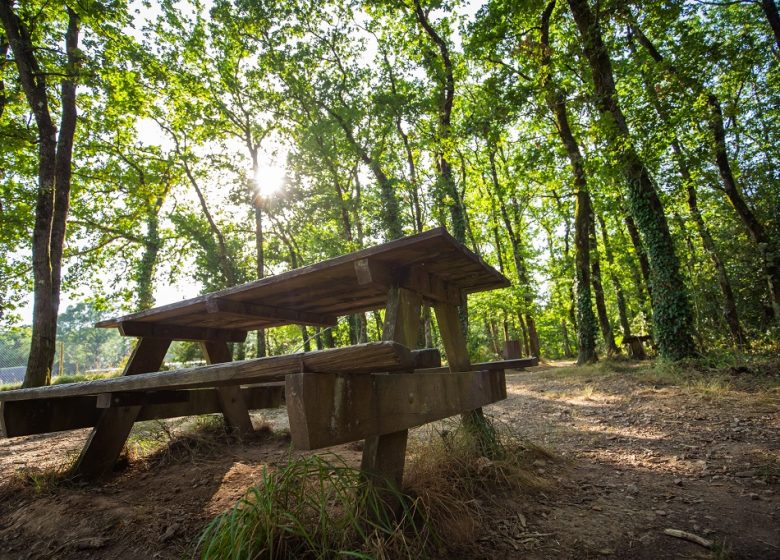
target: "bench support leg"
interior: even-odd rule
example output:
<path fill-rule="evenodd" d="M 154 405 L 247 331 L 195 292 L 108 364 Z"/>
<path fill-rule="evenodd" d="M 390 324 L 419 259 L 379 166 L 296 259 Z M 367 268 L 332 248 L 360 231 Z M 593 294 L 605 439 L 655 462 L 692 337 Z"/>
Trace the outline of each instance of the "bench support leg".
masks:
<path fill-rule="evenodd" d="M 254 431 L 250 416 L 239 386 L 223 386 L 217 388 L 218 397 L 227 428 L 240 437 L 249 437 Z M 232 357 L 226 342 L 209 342 L 201 342 L 201 347 L 206 361 L 210 364 L 230 362 Z"/>
<path fill-rule="evenodd" d="M 470 360 L 468 353 L 466 339 L 462 329 L 457 306 L 447 303 L 438 303 L 434 307 L 436 317 L 449 368 L 451 372 L 469 371 L 470 367 Z M 462 421 L 465 427 L 472 430 L 484 455 L 490 458 L 496 445 L 495 435 L 485 420 L 482 408 L 478 408 L 462 414 Z"/>
<path fill-rule="evenodd" d="M 361 468 L 368 478 L 379 487 L 384 487 L 389 483 L 397 490 L 401 488 L 403 476 L 408 430 L 404 430 L 394 433 L 366 438 L 364 444 Z M 390 288 L 383 329 L 383 340 L 399 342 L 410 348 L 416 348 L 420 321 L 421 299 L 419 293 L 395 286 Z M 390 506 L 394 508 L 398 505 L 390 502 Z"/>
<path fill-rule="evenodd" d="M 85 479 L 95 479 L 110 473 L 124 446 L 130 432 L 142 407 L 138 406 L 106 408 L 101 414 L 71 472 L 74 477 Z M 171 342 L 167 339 L 142 338 L 138 341 L 122 375 L 131 375 L 158 371 Z"/>

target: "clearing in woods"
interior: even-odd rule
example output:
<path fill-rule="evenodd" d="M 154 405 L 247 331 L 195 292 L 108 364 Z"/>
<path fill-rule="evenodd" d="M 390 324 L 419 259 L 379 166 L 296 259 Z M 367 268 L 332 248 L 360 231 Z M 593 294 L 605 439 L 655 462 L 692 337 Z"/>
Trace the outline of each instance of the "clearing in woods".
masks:
<path fill-rule="evenodd" d="M 664 376 L 662 368 L 646 363 L 612 362 L 591 368 L 572 368 L 570 363 L 558 362 L 523 372 L 507 372 L 508 399 L 485 410 L 499 422 L 563 457 L 563 462 L 536 460 L 532 468 L 551 483 L 553 489 L 531 495 L 521 493 L 498 498 L 495 516 L 478 540 L 464 547 L 462 558 L 780 558 L 780 393 L 776 368 L 747 371 L 736 369 L 711 379 Z M 0 549 L 2 558 L 179 558 L 191 555 L 194 541 L 205 524 L 234 503 L 250 485 L 259 480 L 263 467 L 282 463 L 288 455 L 289 441 L 284 434 L 284 409 L 254 415 L 255 423 L 267 422 L 274 430 L 244 445 L 230 444 L 180 423 L 147 423 L 135 430 L 136 447 L 154 444 L 156 438 L 167 443 L 162 450 L 135 461 L 109 481 L 96 487 L 48 483 L 45 474 L 62 465 L 66 453 L 78 453 L 87 430 L 0 441 Z M 664 534 L 665 528 L 687 531 L 714 543 L 710 549 Z M 360 453 L 350 445 L 331 449 L 351 464 L 359 465 Z"/>

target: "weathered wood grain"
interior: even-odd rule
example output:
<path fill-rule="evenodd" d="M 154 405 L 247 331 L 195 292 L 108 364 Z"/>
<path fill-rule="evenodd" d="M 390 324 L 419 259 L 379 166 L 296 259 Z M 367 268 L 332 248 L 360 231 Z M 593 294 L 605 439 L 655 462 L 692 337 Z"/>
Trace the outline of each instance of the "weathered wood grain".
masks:
<path fill-rule="evenodd" d="M 294 309 L 288 309 L 262 304 L 235 301 L 222 297 L 211 297 L 206 300 L 206 312 L 211 313 L 217 313 L 227 315 L 233 315 L 247 319 L 256 319 L 262 322 L 268 319 L 279 319 L 293 323 L 316 326 L 333 326 L 337 324 L 336 316 L 308 312 Z"/>
<path fill-rule="evenodd" d="M 538 358 L 532 357 L 530 358 L 525 358 L 506 360 L 473 363 L 468 366 L 468 371 L 493 370 L 522 369 L 526 367 L 538 366 Z M 415 372 L 426 373 L 431 373 L 451 371 L 449 366 L 440 367 L 436 366 L 416 369 Z"/>
<path fill-rule="evenodd" d="M 134 321 L 124 321 L 118 324 L 120 332 L 123 336 L 128 336 L 171 340 L 194 341 L 206 341 L 243 342 L 246 338 L 246 331 L 208 327 L 196 327 L 171 324 Z"/>
<path fill-rule="evenodd" d="M 103 409 L 77 461 L 72 469 L 71 474 L 76 477 L 88 479 L 98 478 L 111 471 L 124 446 L 125 442 L 142 406 L 125 406 Z M 171 343 L 171 339 L 142 338 L 137 343 L 123 373 L 123 379 L 131 379 L 146 372 L 157 371 L 162 364 L 166 353 Z"/>
<path fill-rule="evenodd" d="M 177 325 L 190 328 L 216 328 L 222 326 L 237 330 L 249 330 L 262 324 L 266 326 L 303 322 L 306 317 L 282 316 L 278 312 L 265 308 L 255 309 L 251 317 L 208 312 L 207 302 L 214 299 L 265 306 L 303 313 L 310 319 L 314 316 L 336 316 L 383 307 L 386 300 L 388 287 L 397 281 L 403 286 L 422 293 L 426 298 L 458 303 L 454 295 L 509 286 L 507 279 L 454 239 L 442 227 L 404 238 L 222 291 L 118 318 L 99 322 L 98 327 L 118 327 L 121 323 Z M 214 338 L 198 338 L 202 333 L 189 332 L 190 340 L 209 340 Z M 154 336 L 156 331 L 146 331 L 145 336 Z"/>
<path fill-rule="evenodd" d="M 97 424 L 102 410 L 96 407 L 98 397 L 108 396 L 109 407 L 141 405 L 136 421 L 163 419 L 223 412 L 216 389 L 195 389 L 188 390 L 151 392 L 107 393 L 96 396 L 76 396 L 53 399 L 40 399 L 0 403 L 0 420 L 3 424 L 6 437 L 15 437 L 93 427 Z M 275 408 L 281 405 L 284 394 L 284 382 L 271 383 L 240 388 L 248 410 Z"/>
<path fill-rule="evenodd" d="M 505 378 L 503 371 L 488 371 L 453 373 L 404 373 L 357 375 L 323 374 L 291 374 L 286 379 L 286 399 L 294 448 L 307 450 L 320 448 L 379 435 L 392 434 L 433 421 L 469 411 L 506 398 Z M 380 452 L 380 456 L 398 466 L 397 454 Z"/>
<path fill-rule="evenodd" d="M 330 372 L 361 373 L 381 371 L 412 371 L 418 363 L 429 364 L 438 360 L 438 350 L 432 349 L 412 352 L 400 344 L 385 341 L 299 354 L 263 358 L 170 371 L 150 373 L 84 382 L 0 392 L 0 401 L 12 401 L 96 394 L 121 391 L 141 391 L 206 387 L 267 382 L 283 380 L 286 374 L 304 371 L 313 372 Z"/>
<path fill-rule="evenodd" d="M 240 437 L 249 437 L 254 431 L 247 407 L 240 390 L 240 386 L 236 384 L 221 386 L 216 388 L 220 406 L 227 428 Z M 208 364 L 227 363 L 232 362 L 232 355 L 226 343 L 222 342 L 205 341 L 200 343 L 202 352 Z"/>

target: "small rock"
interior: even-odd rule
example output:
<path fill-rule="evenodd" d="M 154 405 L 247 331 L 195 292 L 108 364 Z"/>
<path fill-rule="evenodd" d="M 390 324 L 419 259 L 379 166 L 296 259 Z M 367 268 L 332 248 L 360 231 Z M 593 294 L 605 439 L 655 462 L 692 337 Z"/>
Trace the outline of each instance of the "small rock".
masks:
<path fill-rule="evenodd" d="M 678 478 L 676 479 L 674 479 L 674 484 L 678 486 L 682 486 L 683 484 L 683 483 L 682 479 Z"/>
<path fill-rule="evenodd" d="M 174 537 L 178 532 L 181 526 L 177 523 L 173 523 L 168 526 L 161 538 L 161 542 L 166 542 Z"/>
<path fill-rule="evenodd" d="M 595 505 L 590 508 L 595 511 L 602 511 L 602 507 Z"/>
<path fill-rule="evenodd" d="M 750 493 L 749 496 L 752 500 L 759 500 L 762 498 L 756 493 Z"/>
<path fill-rule="evenodd" d="M 666 516 L 667 514 L 668 513 L 664 510 L 655 510 L 656 515 L 662 516 Z"/>
<path fill-rule="evenodd" d="M 545 461 L 541 459 L 536 459 L 538 460 L 533 461 L 533 466 L 538 467 L 544 467 L 547 465 L 546 461 Z"/>
<path fill-rule="evenodd" d="M 77 549 L 82 550 L 97 549 L 103 547 L 107 543 L 108 539 L 100 537 L 93 537 L 78 542 Z"/>

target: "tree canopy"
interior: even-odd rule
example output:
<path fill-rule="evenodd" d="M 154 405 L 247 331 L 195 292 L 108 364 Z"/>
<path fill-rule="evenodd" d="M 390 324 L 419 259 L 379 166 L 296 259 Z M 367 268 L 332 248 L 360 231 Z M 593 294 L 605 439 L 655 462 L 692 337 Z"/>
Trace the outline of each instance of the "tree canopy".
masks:
<path fill-rule="evenodd" d="M 717 346 L 747 347 L 773 338 L 780 328 L 780 30 L 775 3 L 605 0 L 489 0 L 481 4 L 439 0 L 289 0 L 230 0 L 142 3 L 102 0 L 74 3 L 0 1 L 0 322 L 9 327 L 22 323 L 19 312 L 34 292 L 32 384 L 45 383 L 51 368 L 60 295 L 99 302 L 103 314 L 150 308 L 163 285 L 186 286 L 183 298 L 241 283 L 440 225 L 512 280 L 511 289 L 473 296 L 462 316 L 474 353 L 500 353 L 503 340 L 519 340 L 524 354 L 577 358 L 580 364 L 623 351 L 622 337 L 652 335 L 662 356 L 677 360 Z M 326 331 L 299 328 L 273 329 L 236 350 L 248 356 L 379 337 L 379 317 L 361 313 Z M 74 307 L 61 318 L 57 337 L 67 337 L 74 320 L 95 307 Z M 426 321 L 425 344 L 436 344 L 436 328 Z"/>

